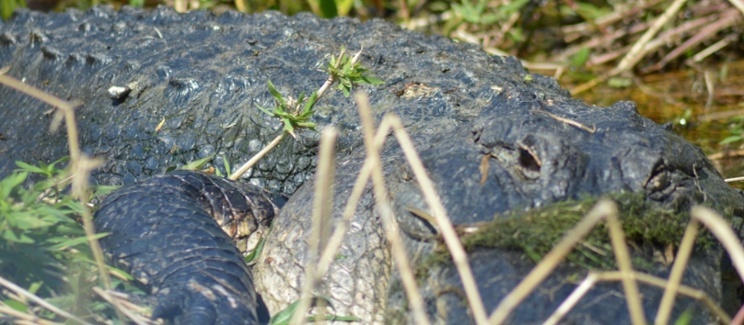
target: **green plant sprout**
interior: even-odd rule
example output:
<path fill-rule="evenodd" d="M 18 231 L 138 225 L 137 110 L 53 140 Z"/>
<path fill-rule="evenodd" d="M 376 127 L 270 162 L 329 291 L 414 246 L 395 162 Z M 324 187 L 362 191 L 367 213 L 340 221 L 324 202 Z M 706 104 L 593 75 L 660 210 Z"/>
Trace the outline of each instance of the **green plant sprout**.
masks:
<path fill-rule="evenodd" d="M 21 8 L 27 8 L 25 0 L 0 0 L 0 19 L 6 20 L 10 18 L 14 10 Z"/>
<path fill-rule="evenodd" d="M 744 128 L 742 125 L 742 119 L 737 117 L 736 122 L 729 126 L 729 133 L 731 134 L 719 142 L 720 145 L 727 145 L 740 142 L 744 139 Z"/>
<path fill-rule="evenodd" d="M 257 107 L 263 112 L 270 116 L 276 117 L 281 119 L 284 125 L 284 131 L 296 138 L 294 131 L 295 128 L 305 128 L 315 130 L 316 124 L 310 120 L 314 112 L 313 107 L 318 98 L 318 92 L 314 92 L 310 97 L 306 99 L 303 92 L 299 95 L 297 100 L 290 98 L 285 100 L 270 80 L 267 83 L 270 92 L 275 99 L 278 105 L 271 111 L 269 108 Z M 301 110 L 299 105 L 303 105 Z"/>
<path fill-rule="evenodd" d="M 300 300 L 297 300 L 273 316 L 270 320 L 269 325 L 289 325 L 292 317 L 299 305 Z M 315 316 L 310 314 L 305 320 L 309 323 L 313 323 L 317 321 L 342 322 L 358 322 L 362 319 L 352 316 L 340 316 L 329 314 Z M 314 296 L 312 305 L 324 305 L 332 309 L 334 309 L 330 302 L 330 298 L 323 296 Z"/>
<path fill-rule="evenodd" d="M 456 14 L 467 22 L 475 24 L 484 23 L 492 23 L 496 18 L 492 15 L 487 15 L 486 12 L 487 1 L 480 0 L 476 3 L 472 3 L 470 0 L 465 0 L 460 3 L 453 3 L 452 8 Z"/>
<path fill-rule="evenodd" d="M 90 291 L 97 284 L 96 267 L 85 231 L 78 222 L 84 208 L 81 202 L 62 190 L 70 184 L 69 169 L 59 169 L 58 164 L 69 159 L 64 158 L 48 164 L 33 165 L 16 161 L 18 169 L 0 181 L 0 233 L 3 239 L 0 244 L 0 278 L 6 294 L 0 294 L 0 314 L 27 315 L 33 314 L 45 320 L 66 320 L 81 324 L 89 324 L 82 318 L 90 318 L 100 314 L 109 317 L 114 313 L 110 304 L 104 303 Z M 141 294 L 141 290 L 127 283 L 133 278 L 123 271 L 106 265 L 107 270 L 125 281 L 116 280 L 127 292 Z M 43 178 L 27 187 L 26 182 L 33 173 Z M 107 234 L 95 234 L 95 239 L 101 238 Z"/>
<path fill-rule="evenodd" d="M 283 124 L 283 131 L 247 162 L 230 175 L 229 179 L 236 180 L 279 144 L 288 134 L 296 139 L 295 129 L 306 129 L 315 130 L 317 124 L 311 121 L 314 113 L 314 106 L 327 92 L 334 83 L 338 83 L 337 89 L 343 92 L 345 97 L 349 96 L 355 85 L 361 84 L 372 85 L 381 84 L 382 80 L 369 75 L 369 71 L 358 62 L 362 49 L 350 58 L 347 54 L 343 47 L 337 56 L 331 56 L 326 70 L 329 76 L 323 85 L 308 97 L 302 91 L 296 99 L 283 96 L 269 79 L 267 86 L 275 102 L 275 108 L 258 107 L 259 110 L 270 116 L 280 119 Z"/>
<path fill-rule="evenodd" d="M 374 85 L 383 83 L 383 81 L 368 74 L 369 71 L 357 62 L 361 52 L 361 50 L 351 58 L 345 55 L 345 50 L 343 49 L 338 57 L 331 56 L 328 68 L 328 73 L 338 81 L 337 89 L 342 91 L 345 97 L 349 97 L 351 91 L 355 84 L 363 84 Z"/>

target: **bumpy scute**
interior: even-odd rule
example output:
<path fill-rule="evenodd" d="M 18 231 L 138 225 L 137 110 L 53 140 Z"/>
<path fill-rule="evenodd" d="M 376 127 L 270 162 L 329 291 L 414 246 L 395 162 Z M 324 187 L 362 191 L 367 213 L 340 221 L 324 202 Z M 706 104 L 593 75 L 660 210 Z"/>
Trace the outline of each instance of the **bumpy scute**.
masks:
<path fill-rule="evenodd" d="M 739 226 L 744 204 L 741 195 L 726 185 L 700 150 L 636 112 L 634 104 L 624 101 L 608 107 L 594 107 L 573 99 L 550 78 L 529 73 L 513 58 L 488 55 L 474 46 L 404 30 L 380 20 L 361 23 L 351 19 L 322 20 L 308 15 L 286 17 L 276 13 L 250 15 L 228 12 L 219 16 L 201 11 L 181 15 L 165 7 L 149 11 L 96 7 L 89 11 L 46 14 L 21 11 L 9 22 L 0 23 L 0 62 L 10 67 L 8 74 L 66 99 L 81 100 L 77 109 L 81 146 L 86 153 L 106 158 L 106 164 L 92 175 L 94 183 L 129 184 L 179 165 L 215 154 L 214 167 L 245 160 L 276 136 L 281 125 L 253 107 L 270 105 L 272 99 L 265 85 L 270 79 L 284 95 L 315 90 L 327 77 L 318 67 L 342 46 L 353 50 L 365 48 L 360 61 L 385 84 L 354 89 L 369 92 L 374 117 L 397 113 L 414 142 L 453 222 L 460 227 L 501 217 L 503 212 L 538 207 L 587 195 L 626 191 L 638 193 L 658 207 L 684 213 L 691 205 L 702 203 L 713 207 Z M 256 287 L 274 313 L 295 300 L 303 284 L 313 195 L 311 178 L 314 167 L 318 133 L 299 131 L 297 141 L 286 142 L 251 170 L 251 182 L 274 191 L 295 193 L 278 218 L 256 266 Z M 370 190 L 366 192 L 351 222 L 350 230 L 319 292 L 329 296 L 337 314 L 359 316 L 364 323 L 406 321 L 409 312 L 379 222 Z M 66 139 L 41 132 L 49 125 L 48 106 L 7 88 L 0 88 L 0 130 L 7 139 L 0 140 L 0 176 L 9 174 L 15 160 L 51 162 L 67 154 Z M 436 248 L 436 229 L 411 213 L 412 209 L 428 212 L 411 172 L 391 137 L 382 155 L 389 190 L 414 266 Z M 320 129 L 332 125 L 339 129 L 337 178 L 333 220 L 337 222 L 364 157 L 359 121 L 353 101 L 331 92 L 318 106 L 314 120 Z M 485 248 L 470 255 L 487 309 L 492 309 L 535 263 L 512 251 Z M 451 264 L 444 263 L 421 282 L 430 317 L 449 323 L 467 323 L 471 316 L 461 294 L 459 278 Z M 576 285 L 569 280 L 585 270 L 566 264 L 514 314 L 514 323 L 541 322 Z M 688 267 L 684 283 L 701 288 L 716 300 L 729 285 L 718 280 L 725 267 L 718 249 L 699 251 Z M 616 286 L 599 286 L 592 294 L 609 299 L 583 301 L 567 318 L 579 323 L 610 319 L 623 323 L 627 314 Z M 658 306 L 658 294 L 645 291 L 644 306 L 650 319 Z M 186 278 L 175 281 L 188 296 L 197 297 Z M 161 250 L 181 255 L 182 245 Z M 710 320 L 709 314 L 694 312 L 702 323 Z M 145 223 L 132 227 L 147 231 L 151 225 Z M 662 277 L 669 266 L 656 265 Z M 383 318 L 384 311 L 403 316 Z M 146 280 L 148 272 L 133 270 Z M 155 133 L 156 126 L 165 119 L 163 127 Z"/>

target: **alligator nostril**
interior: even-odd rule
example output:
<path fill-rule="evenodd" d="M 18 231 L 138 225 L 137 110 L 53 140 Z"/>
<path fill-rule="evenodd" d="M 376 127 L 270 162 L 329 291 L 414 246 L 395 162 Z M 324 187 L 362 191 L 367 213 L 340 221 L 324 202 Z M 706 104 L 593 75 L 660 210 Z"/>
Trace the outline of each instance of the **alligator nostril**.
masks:
<path fill-rule="evenodd" d="M 541 167 L 541 163 L 538 157 L 529 150 L 524 148 L 519 148 L 518 151 L 519 152 L 518 163 L 520 167 L 525 176 L 530 179 L 535 179 L 539 177 Z"/>

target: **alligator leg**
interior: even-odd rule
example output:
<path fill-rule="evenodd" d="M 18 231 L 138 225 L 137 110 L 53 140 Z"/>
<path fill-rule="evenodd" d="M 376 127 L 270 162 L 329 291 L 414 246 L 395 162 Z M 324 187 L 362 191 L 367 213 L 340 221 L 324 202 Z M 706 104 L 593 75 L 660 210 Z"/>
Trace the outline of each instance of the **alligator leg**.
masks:
<path fill-rule="evenodd" d="M 157 176 L 143 182 L 124 187 L 105 198 L 94 218 L 96 231 L 110 234 L 100 240 L 103 250 L 121 267 L 132 274 L 156 300 L 152 317 L 170 320 L 177 324 L 253 324 L 258 322 L 256 309 L 257 301 L 251 272 L 232 240 L 215 220 L 229 215 L 237 218 L 250 217 L 240 221 L 247 223 L 249 232 L 253 232 L 261 224 L 267 224 L 278 208 L 263 196 L 256 197 L 256 190 L 250 191 L 238 184 L 200 173 L 179 171 L 167 175 Z M 264 209 L 268 205 L 275 209 Z"/>

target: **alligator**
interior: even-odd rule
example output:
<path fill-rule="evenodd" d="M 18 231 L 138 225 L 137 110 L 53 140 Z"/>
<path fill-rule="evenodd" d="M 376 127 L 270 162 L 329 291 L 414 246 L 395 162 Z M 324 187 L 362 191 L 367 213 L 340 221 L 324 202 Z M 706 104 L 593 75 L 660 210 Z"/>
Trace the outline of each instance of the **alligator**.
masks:
<path fill-rule="evenodd" d="M 527 72 L 515 58 L 489 55 L 471 45 L 409 31 L 378 19 L 363 23 L 347 18 L 323 20 L 308 14 L 287 17 L 275 12 L 246 15 L 229 11 L 219 15 L 201 11 L 179 14 L 165 7 L 150 11 L 128 8 L 95 7 L 85 12 L 41 13 L 21 10 L 0 26 L 0 61 L 9 74 L 62 98 L 76 101 L 81 146 L 87 154 L 106 158 L 105 164 L 91 175 L 92 183 L 128 185 L 102 204 L 95 224 L 113 235 L 104 245 L 109 254 L 121 261 L 129 248 L 120 246 L 139 233 L 147 233 L 162 250 L 129 266 L 158 301 L 155 315 L 183 322 L 217 322 L 221 313 L 233 313 L 246 322 L 256 321 L 261 300 L 272 314 L 296 300 L 302 287 L 309 234 L 318 133 L 305 130 L 273 151 L 241 180 L 266 191 L 291 195 L 285 205 L 279 200 L 267 212 L 284 205 L 274 218 L 263 251 L 251 273 L 215 222 L 205 216 L 205 201 L 226 200 L 242 206 L 269 193 L 196 173 L 149 178 L 199 159 L 213 157 L 211 165 L 225 174 L 225 163 L 235 164 L 253 155 L 281 131 L 281 125 L 255 108 L 271 106 L 272 98 L 265 86 L 269 79 L 285 94 L 316 89 L 327 77 L 319 68 L 339 48 L 364 49 L 360 60 L 385 84 L 356 88 L 369 94 L 375 118 L 397 113 L 418 150 L 453 223 L 460 227 L 509 220 L 526 220 L 523 213 L 603 195 L 639 193 L 641 204 L 655 211 L 685 213 L 696 203 L 713 207 L 739 229 L 744 214 L 742 194 L 728 186 L 699 149 L 673 133 L 668 125 L 659 125 L 639 115 L 632 102 L 619 102 L 609 107 L 593 107 L 573 98 L 551 78 Z M 365 323 L 410 323 L 405 298 L 381 227 L 372 192 L 368 189 L 363 195 L 341 249 L 318 293 L 329 297 L 335 313 L 357 316 Z M 441 249 L 437 228 L 422 218 L 429 210 L 397 143 L 391 137 L 382 153 L 386 183 L 412 264 L 421 266 L 417 273 L 429 318 L 443 323 L 472 322 L 454 266 L 448 258 L 430 261 Z M 66 138 L 41 132 L 51 120 L 43 103 L 1 87 L 0 152 L 0 178 L 10 173 L 14 161 L 49 162 L 66 155 Z M 333 125 L 339 130 L 333 219 L 338 219 L 365 157 L 359 119 L 353 101 L 333 92 L 319 102 L 314 120 L 321 129 Z M 521 249 L 487 243 L 469 246 L 469 257 L 487 310 L 491 310 L 534 264 Z M 570 294 L 587 268 L 579 263 L 565 263 L 510 316 L 511 323 L 540 323 Z M 726 290 L 741 286 L 740 280 L 721 282 L 730 268 L 721 249 L 715 244 L 696 250 L 682 282 L 701 290 L 720 303 L 733 300 Z M 630 322 L 619 284 L 598 284 L 564 320 L 577 323 Z M 205 228 L 203 232 L 186 233 L 181 227 L 154 230 L 150 213 L 137 212 L 162 195 L 188 196 L 186 219 Z M 218 260 L 211 278 L 221 282 L 218 287 L 189 269 L 169 280 L 154 275 L 180 260 L 195 259 L 196 265 L 214 257 Z M 693 322 L 711 322 L 715 317 L 691 299 L 678 298 L 672 317 L 692 312 Z M 175 243 L 166 245 L 158 234 L 199 238 L 213 248 L 203 256 Z M 652 319 L 659 303 L 660 290 L 641 285 L 645 315 Z M 640 238 L 634 248 L 634 258 L 652 254 L 661 242 Z M 667 276 L 670 266 L 649 258 L 643 270 L 655 275 Z M 193 289 L 206 287 L 220 292 L 219 299 L 206 301 Z M 241 194 L 224 199 L 225 191 L 201 192 L 206 183 Z M 118 225 L 127 213 L 140 224 Z M 158 195 L 162 182 L 180 183 Z M 171 288 L 182 295 L 167 295 L 162 288 Z M 238 301 L 246 307 L 237 308 L 223 301 Z M 192 314 L 184 306 L 199 307 Z"/>

